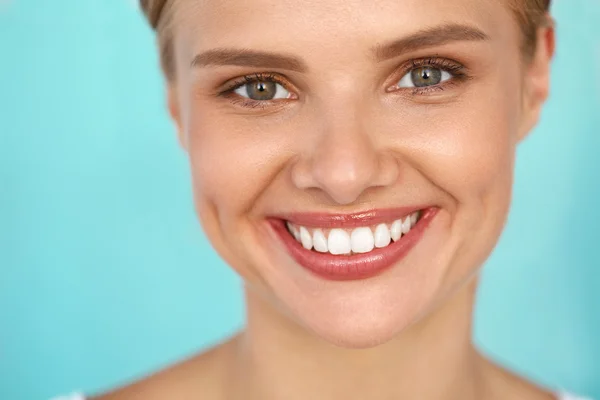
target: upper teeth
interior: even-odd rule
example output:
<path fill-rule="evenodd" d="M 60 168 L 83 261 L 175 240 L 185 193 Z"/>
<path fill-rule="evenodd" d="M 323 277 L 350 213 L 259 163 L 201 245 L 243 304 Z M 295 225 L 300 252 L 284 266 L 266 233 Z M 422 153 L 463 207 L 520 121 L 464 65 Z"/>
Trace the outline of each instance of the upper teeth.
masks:
<path fill-rule="evenodd" d="M 391 224 L 383 223 L 375 226 L 367 227 L 359 227 L 349 230 L 337 228 L 333 229 L 309 228 L 292 224 L 293 223 L 287 222 L 287 228 L 297 241 L 301 243 L 303 247 L 309 250 L 313 249 L 318 252 L 324 253 L 328 252 L 335 255 L 345 255 L 355 253 L 367 253 L 371 251 L 375 248 L 382 248 L 388 246 L 392 241 L 396 242 L 404 235 L 406 235 L 417 222 L 419 217 L 419 212 L 416 212 L 402 219 L 394 220 Z"/>

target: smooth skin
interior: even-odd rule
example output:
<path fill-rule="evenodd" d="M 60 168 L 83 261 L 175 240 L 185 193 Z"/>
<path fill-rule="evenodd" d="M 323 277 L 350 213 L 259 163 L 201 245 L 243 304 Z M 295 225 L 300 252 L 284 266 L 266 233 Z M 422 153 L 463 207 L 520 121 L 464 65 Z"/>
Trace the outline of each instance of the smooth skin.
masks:
<path fill-rule="evenodd" d="M 247 325 L 243 332 L 207 352 L 99 399 L 303 400 L 308 399 L 530 400 L 555 399 L 552 394 L 498 367 L 478 353 L 470 338 L 478 272 L 496 244 L 509 211 L 516 148 L 537 122 L 549 90 L 550 65 L 554 49 L 554 30 L 550 25 L 539 29 L 536 53 L 528 59 L 521 51 L 522 35 L 513 12 L 502 0 L 243 0 L 177 0 L 174 9 L 176 76 L 168 85 L 168 103 L 182 146 L 189 155 L 197 214 L 215 250 L 243 277 L 247 304 Z M 270 229 L 265 219 L 289 212 L 345 213 L 422 204 L 441 208 L 417 246 L 393 268 L 372 279 L 334 283 L 317 277 L 295 263 Z M 445 72 L 443 82 L 422 90 L 406 85 L 406 74 L 423 65 Z M 248 99 L 242 76 L 275 81 L 276 97 L 268 101 Z"/>

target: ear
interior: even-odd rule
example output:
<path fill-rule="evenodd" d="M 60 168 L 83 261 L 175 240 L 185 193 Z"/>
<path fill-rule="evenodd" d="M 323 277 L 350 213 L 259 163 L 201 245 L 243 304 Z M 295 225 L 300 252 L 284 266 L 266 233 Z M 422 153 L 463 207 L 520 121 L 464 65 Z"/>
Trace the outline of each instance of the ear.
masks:
<path fill-rule="evenodd" d="M 175 125 L 180 146 L 187 151 L 187 141 L 185 136 L 184 127 L 182 119 L 182 115 L 176 85 L 177 84 L 173 82 L 169 82 L 167 89 L 167 101 L 169 113 L 171 118 Z"/>
<path fill-rule="evenodd" d="M 541 113 L 542 107 L 548 97 L 550 88 L 550 69 L 551 63 L 555 50 L 555 30 L 553 21 L 549 19 L 547 25 L 539 28 L 537 34 L 537 46 L 532 58 L 525 67 L 523 82 L 523 117 L 519 135 L 519 141 L 523 140 L 538 122 Z"/>

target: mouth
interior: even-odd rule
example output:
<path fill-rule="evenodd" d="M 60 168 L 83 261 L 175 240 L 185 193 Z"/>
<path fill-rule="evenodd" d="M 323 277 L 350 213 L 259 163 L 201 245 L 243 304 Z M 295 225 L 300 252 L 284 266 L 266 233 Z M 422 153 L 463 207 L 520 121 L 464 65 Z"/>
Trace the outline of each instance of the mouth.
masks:
<path fill-rule="evenodd" d="M 376 210 L 355 214 L 293 214 L 280 218 L 271 218 L 269 222 L 294 260 L 301 266 L 320 277 L 330 280 L 352 280 L 365 279 L 378 275 L 400 261 L 419 242 L 428 226 L 440 209 L 433 207 L 412 207 L 392 210 Z"/>

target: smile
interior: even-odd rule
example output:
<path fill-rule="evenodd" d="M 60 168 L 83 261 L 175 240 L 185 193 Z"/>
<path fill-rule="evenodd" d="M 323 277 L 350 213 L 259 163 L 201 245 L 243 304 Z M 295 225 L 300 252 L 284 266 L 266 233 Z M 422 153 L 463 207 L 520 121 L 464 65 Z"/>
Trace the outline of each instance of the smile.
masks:
<path fill-rule="evenodd" d="M 390 223 L 383 223 L 376 226 L 364 227 L 358 227 L 353 229 L 333 228 L 335 229 L 319 228 L 309 228 L 302 226 L 297 226 L 288 221 L 286 225 L 290 233 L 307 250 L 314 250 L 321 253 L 329 253 L 335 255 L 344 255 L 368 253 L 372 251 L 376 248 L 384 248 L 390 245 L 392 241 L 396 242 L 401 239 L 402 235 L 406 235 L 410 232 L 411 228 L 415 226 L 419 218 L 420 211 L 416 211 L 403 219 L 399 219 Z"/>
<path fill-rule="evenodd" d="M 273 219 L 269 222 L 283 243 L 287 251 L 298 264 L 323 278 L 334 280 L 349 280 L 364 279 L 377 275 L 401 260 L 421 239 L 428 225 L 437 213 L 438 209 L 433 207 L 425 208 L 413 208 L 378 210 L 355 214 L 293 214 L 281 219 Z"/>

